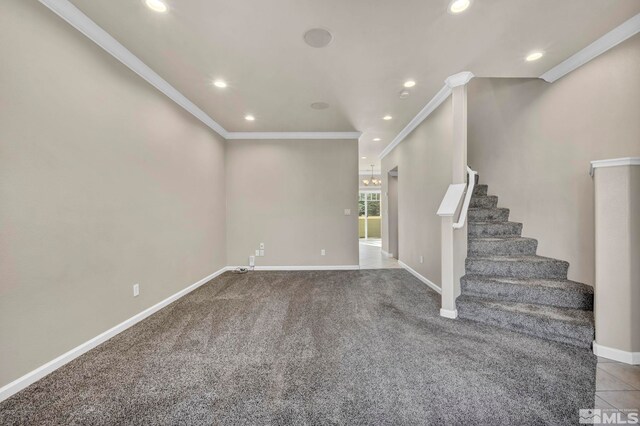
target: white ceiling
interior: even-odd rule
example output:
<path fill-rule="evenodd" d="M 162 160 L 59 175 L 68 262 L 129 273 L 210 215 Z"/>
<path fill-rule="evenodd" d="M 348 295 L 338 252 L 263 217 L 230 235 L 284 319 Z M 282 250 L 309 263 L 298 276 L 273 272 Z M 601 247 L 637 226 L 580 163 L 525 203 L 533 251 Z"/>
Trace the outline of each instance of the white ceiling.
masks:
<path fill-rule="evenodd" d="M 640 0 L 475 0 L 467 11 L 457 16 L 447 13 L 448 0 L 270 0 L 166 0 L 170 10 L 164 14 L 153 12 L 140 0 L 71 0 L 71 2 L 226 129 L 233 132 L 342 131 L 361 131 L 360 148 L 360 170 L 367 170 L 372 163 L 379 169 L 378 155 L 443 85 L 445 77 L 461 71 L 470 71 L 480 77 L 537 77 L 634 15 L 640 12 Z M 318 49 L 307 46 L 301 37 L 305 31 L 315 27 L 329 28 L 334 38 L 329 47 Z M 414 79 L 417 83 L 408 99 L 401 100 L 398 95 L 406 79 Z M 525 55 L 536 48 L 547 52 L 541 60 L 531 63 L 524 62 Z M 309 104 L 319 101 L 330 103 L 328 110 L 313 110 Z M 218 89 L 210 83 L 219 77 L 230 84 L 226 89 Z M 253 123 L 243 120 L 247 112 L 257 117 Z M 393 121 L 381 120 L 385 114 L 393 115 Z"/>

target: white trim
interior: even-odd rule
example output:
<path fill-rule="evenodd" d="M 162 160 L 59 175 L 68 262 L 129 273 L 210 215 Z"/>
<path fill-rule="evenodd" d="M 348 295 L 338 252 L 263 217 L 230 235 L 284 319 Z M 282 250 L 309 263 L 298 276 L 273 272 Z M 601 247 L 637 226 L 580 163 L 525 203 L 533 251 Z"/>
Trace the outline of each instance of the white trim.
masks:
<path fill-rule="evenodd" d="M 434 111 L 452 94 L 452 88 L 461 85 L 466 84 L 475 76 L 470 72 L 463 72 L 450 76 L 445 80 L 445 84 L 425 106 L 401 131 L 383 151 L 379 154 L 379 159 L 383 159 L 387 155 L 399 144 Z"/>
<path fill-rule="evenodd" d="M 440 316 L 447 318 L 454 319 L 456 319 L 458 315 L 458 314 L 457 310 L 440 309 Z"/>
<path fill-rule="evenodd" d="M 552 83 L 598 56 L 636 34 L 640 31 L 640 14 L 637 14 L 617 27 L 595 41 L 567 59 L 549 70 L 540 76 L 540 78 L 550 83 Z"/>
<path fill-rule="evenodd" d="M 596 168 L 609 167 L 621 166 L 625 166 L 640 165 L 640 157 L 627 157 L 623 158 L 611 159 L 590 161 L 590 168 L 589 175 L 593 176 Z"/>
<path fill-rule="evenodd" d="M 387 155 L 399 144 L 419 125 L 448 98 L 451 93 L 451 89 L 446 85 L 438 91 L 438 92 L 426 105 L 401 131 L 392 141 L 379 155 L 379 159 L 383 159 Z"/>
<path fill-rule="evenodd" d="M 182 297 L 230 269 L 228 267 L 224 267 L 158 303 L 150 307 L 82 344 L 74 348 L 41 366 L 6 385 L 0 388 L 0 401 L 4 400 L 37 381 L 59 368 L 111 338 L 153 314 L 166 306 Z"/>
<path fill-rule="evenodd" d="M 473 72 L 464 71 L 466 72 L 461 72 L 450 76 L 445 80 L 445 84 L 450 88 L 458 87 L 459 86 L 466 85 L 474 76 Z"/>
<path fill-rule="evenodd" d="M 463 197 L 466 188 L 466 184 L 450 184 L 448 188 L 436 214 L 442 217 L 452 217 L 457 210 Z"/>
<path fill-rule="evenodd" d="M 295 266 L 255 266 L 254 269 L 256 271 L 311 271 L 334 270 L 357 270 L 361 269 L 359 265 L 297 265 Z M 227 267 L 231 270 L 237 267 Z"/>
<path fill-rule="evenodd" d="M 403 262 L 399 260 L 398 259 L 398 264 L 401 266 L 413 275 L 422 282 L 431 288 L 438 293 L 441 294 L 441 288 L 425 277 L 420 274 L 412 268 Z"/>
<path fill-rule="evenodd" d="M 244 139 L 357 139 L 361 136 L 361 132 L 229 132 L 192 102 L 107 32 L 67 0 L 38 0 L 44 5 L 76 29 L 153 86 L 218 134 L 227 140 Z"/>
<path fill-rule="evenodd" d="M 224 128 L 205 113 L 126 48 L 108 33 L 67 0 L 38 0 L 44 5 L 99 46 L 175 102 L 225 139 L 228 133 Z"/>
<path fill-rule="evenodd" d="M 604 346 L 597 344 L 594 340 L 593 345 L 593 353 L 597 356 L 609 359 L 628 364 L 635 365 L 640 365 L 640 352 L 630 352 L 624 351 L 617 349 Z"/>
<path fill-rule="evenodd" d="M 226 138 L 228 140 L 252 140 L 263 139 L 267 140 L 282 139 L 314 139 L 337 140 L 358 139 L 363 134 L 360 132 L 228 132 Z"/>

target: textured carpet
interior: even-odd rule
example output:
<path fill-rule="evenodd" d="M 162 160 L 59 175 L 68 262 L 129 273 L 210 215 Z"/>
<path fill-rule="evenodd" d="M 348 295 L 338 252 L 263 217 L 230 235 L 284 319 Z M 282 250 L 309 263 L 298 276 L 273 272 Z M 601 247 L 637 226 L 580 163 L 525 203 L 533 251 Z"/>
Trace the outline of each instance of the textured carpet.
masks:
<path fill-rule="evenodd" d="M 529 425 L 578 423 L 578 409 L 594 406 L 596 358 L 586 349 L 553 342 L 465 320 L 439 318 L 439 296 L 402 269 L 367 271 L 253 272 L 242 276 L 226 273 L 0 404 L 0 424 L 332 424 Z"/>

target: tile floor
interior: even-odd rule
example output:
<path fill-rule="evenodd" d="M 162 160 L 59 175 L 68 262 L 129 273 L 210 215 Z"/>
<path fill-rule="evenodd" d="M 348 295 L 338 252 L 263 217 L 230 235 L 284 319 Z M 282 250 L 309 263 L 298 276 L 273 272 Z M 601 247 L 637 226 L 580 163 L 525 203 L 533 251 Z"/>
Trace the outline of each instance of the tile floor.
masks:
<path fill-rule="evenodd" d="M 624 414 L 624 410 L 640 410 L 640 365 L 633 366 L 625 364 L 599 357 L 596 373 L 596 408 L 615 410 L 619 410 Z M 627 419 L 623 414 L 622 419 Z"/>
<path fill-rule="evenodd" d="M 381 247 L 381 239 L 360 239 L 359 242 L 360 264 L 360 269 L 384 269 L 401 268 L 396 259 L 388 257 L 382 254 Z"/>

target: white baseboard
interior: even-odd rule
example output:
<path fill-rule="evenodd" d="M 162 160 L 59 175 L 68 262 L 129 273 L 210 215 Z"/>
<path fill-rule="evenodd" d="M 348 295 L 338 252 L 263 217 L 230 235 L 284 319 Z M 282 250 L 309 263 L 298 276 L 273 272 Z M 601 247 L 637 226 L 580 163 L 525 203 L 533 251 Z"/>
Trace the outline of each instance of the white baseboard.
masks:
<path fill-rule="evenodd" d="M 398 259 L 398 264 L 401 266 L 413 275 L 418 279 L 438 293 L 441 294 L 441 288 L 435 284 L 425 277 L 420 274 L 416 271 L 403 262 L 399 260 Z"/>
<path fill-rule="evenodd" d="M 0 401 L 4 400 L 78 357 L 153 314 L 173 302 L 196 289 L 229 269 L 227 266 L 204 278 L 145 310 L 78 346 L 6 385 L 0 388 Z"/>
<path fill-rule="evenodd" d="M 636 365 L 640 364 L 640 352 L 629 352 L 617 349 L 604 346 L 597 344 L 594 340 L 593 345 L 593 353 L 598 356 L 620 362 L 628 364 Z"/>
<path fill-rule="evenodd" d="M 440 309 L 440 316 L 452 319 L 456 319 L 458 315 L 458 314 L 457 310 Z"/>
<path fill-rule="evenodd" d="M 324 270 L 359 270 L 361 266 L 357 265 L 299 265 L 297 266 L 255 266 L 254 269 L 256 271 L 301 271 Z M 238 267 L 227 267 L 229 271 Z M 241 267 L 247 268 L 247 266 L 243 266 Z"/>

